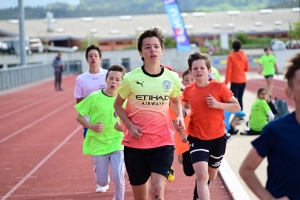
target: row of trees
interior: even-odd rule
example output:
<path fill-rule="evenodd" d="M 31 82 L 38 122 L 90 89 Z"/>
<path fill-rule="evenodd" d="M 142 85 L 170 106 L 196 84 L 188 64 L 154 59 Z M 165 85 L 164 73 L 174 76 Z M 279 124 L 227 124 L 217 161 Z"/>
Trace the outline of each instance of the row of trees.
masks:
<path fill-rule="evenodd" d="M 45 7 L 25 7 L 25 19 L 45 18 L 47 10 L 54 13 L 55 18 L 89 17 L 98 16 L 111 16 L 124 15 L 147 14 L 163 13 L 165 12 L 162 0 L 132 0 L 128 1 L 110 0 L 111 1 L 103 0 L 81 0 L 79 5 L 75 6 L 64 3 L 49 4 Z M 205 11 L 216 11 L 239 10 L 250 10 L 268 8 L 283 8 L 298 7 L 298 0 L 225 0 L 221 1 L 217 0 L 188 0 L 190 1 L 182 0 L 177 0 L 182 12 Z M 10 8 L 6 9 L 0 9 L 0 19 L 11 19 L 18 18 L 18 8 Z"/>

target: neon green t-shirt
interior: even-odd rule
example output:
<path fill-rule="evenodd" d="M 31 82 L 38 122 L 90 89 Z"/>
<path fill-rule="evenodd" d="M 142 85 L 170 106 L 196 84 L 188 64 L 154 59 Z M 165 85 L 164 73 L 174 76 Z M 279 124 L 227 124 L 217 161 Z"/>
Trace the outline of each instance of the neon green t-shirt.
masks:
<path fill-rule="evenodd" d="M 265 76 L 270 75 L 274 75 L 275 73 L 275 66 L 274 66 L 276 63 L 276 59 L 274 55 L 270 54 L 268 55 L 264 54 L 260 59 L 259 62 L 263 67 L 263 73 Z"/>
<path fill-rule="evenodd" d="M 143 131 L 140 139 L 135 139 L 131 137 L 127 128 L 125 127 L 123 144 L 129 147 L 145 149 L 158 147 L 168 145 L 174 145 L 174 131 L 173 126 L 169 112 L 169 101 L 170 97 L 176 98 L 181 95 L 180 86 L 180 80 L 178 74 L 169 70 L 165 70 L 162 66 L 161 74 L 151 75 L 146 72 L 142 66 L 125 75 L 121 85 L 117 91 L 117 92 L 123 99 L 127 99 L 127 103 L 125 109 L 128 117 L 132 123 L 140 127 Z"/>
<path fill-rule="evenodd" d="M 251 109 L 250 122 L 249 120 L 250 126 L 250 128 L 255 131 L 261 131 L 263 128 L 268 122 L 267 118 L 267 113 L 271 110 L 269 106 L 265 100 L 257 98 L 252 105 Z"/>
<path fill-rule="evenodd" d="M 212 73 L 214 74 L 215 78 L 215 80 L 220 81 L 221 81 L 220 73 L 219 72 L 217 68 L 213 67 L 211 67 L 212 69 Z"/>
<path fill-rule="evenodd" d="M 103 122 L 104 128 L 101 133 L 94 132 L 93 130 L 88 129 L 86 136 L 83 142 L 83 154 L 98 155 L 103 155 L 114 152 L 119 150 L 123 150 L 122 140 L 124 136 L 122 132 L 117 131 L 114 126 L 119 119 L 114 109 L 113 105 L 116 98 L 117 97 L 113 97 L 105 95 L 102 90 L 91 93 L 87 98 L 86 98 L 74 107 L 78 111 L 81 116 L 85 116 L 90 115 L 90 120 L 88 121 L 92 124 L 95 124 L 99 122 Z"/>

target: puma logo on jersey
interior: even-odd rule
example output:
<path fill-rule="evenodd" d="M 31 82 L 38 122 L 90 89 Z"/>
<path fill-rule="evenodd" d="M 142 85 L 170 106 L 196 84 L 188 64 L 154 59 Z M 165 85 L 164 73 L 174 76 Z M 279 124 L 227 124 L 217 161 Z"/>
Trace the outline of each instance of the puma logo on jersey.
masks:
<path fill-rule="evenodd" d="M 143 82 L 141 82 L 137 81 L 136 84 L 139 84 L 143 87 L 144 80 Z"/>

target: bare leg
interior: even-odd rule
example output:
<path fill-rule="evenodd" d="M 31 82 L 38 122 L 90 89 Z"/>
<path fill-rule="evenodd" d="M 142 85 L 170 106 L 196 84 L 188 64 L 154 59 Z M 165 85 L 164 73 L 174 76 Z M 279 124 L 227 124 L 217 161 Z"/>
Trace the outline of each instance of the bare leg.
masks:
<path fill-rule="evenodd" d="M 197 184 L 197 190 L 199 198 L 199 199 L 204 200 L 208 200 L 210 199 L 210 195 L 207 183 L 209 179 L 208 167 L 208 163 L 204 161 L 202 161 L 200 162 L 194 163 L 193 166 L 196 174 Z M 212 175 L 213 177 L 213 172 Z"/>
<path fill-rule="evenodd" d="M 267 85 L 267 89 L 269 96 L 272 96 L 273 84 L 273 77 L 270 77 L 266 78 Z"/>
<path fill-rule="evenodd" d="M 167 178 L 163 176 L 159 174 L 155 173 L 151 173 L 151 185 L 150 194 L 151 200 L 164 200 L 164 189 Z"/>
<path fill-rule="evenodd" d="M 134 200 L 148 200 L 148 182 L 145 183 L 145 184 L 137 186 L 132 186 L 133 196 L 134 196 Z"/>

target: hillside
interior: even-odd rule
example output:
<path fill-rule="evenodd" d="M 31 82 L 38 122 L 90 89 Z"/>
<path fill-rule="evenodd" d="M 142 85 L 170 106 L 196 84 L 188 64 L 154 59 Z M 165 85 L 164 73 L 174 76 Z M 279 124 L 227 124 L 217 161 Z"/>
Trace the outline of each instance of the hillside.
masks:
<path fill-rule="evenodd" d="M 164 13 L 163 0 L 131 0 L 127 1 L 113 0 L 108 1 L 106 0 L 81 0 L 79 5 L 75 6 L 64 3 L 49 4 L 45 7 L 25 7 L 25 18 L 28 19 L 45 18 L 47 10 L 53 12 L 55 18 L 89 17 L 101 16 L 126 15 L 147 14 Z M 207 12 L 214 11 L 243 10 L 251 10 L 269 8 L 287 8 L 298 7 L 298 0 L 225 0 L 221 1 L 219 0 L 178 0 L 179 5 L 182 12 L 186 12 L 203 11 Z M 18 8 L 10 8 L 6 9 L 0 9 L 0 20 L 9 19 L 14 19 L 18 18 Z"/>

